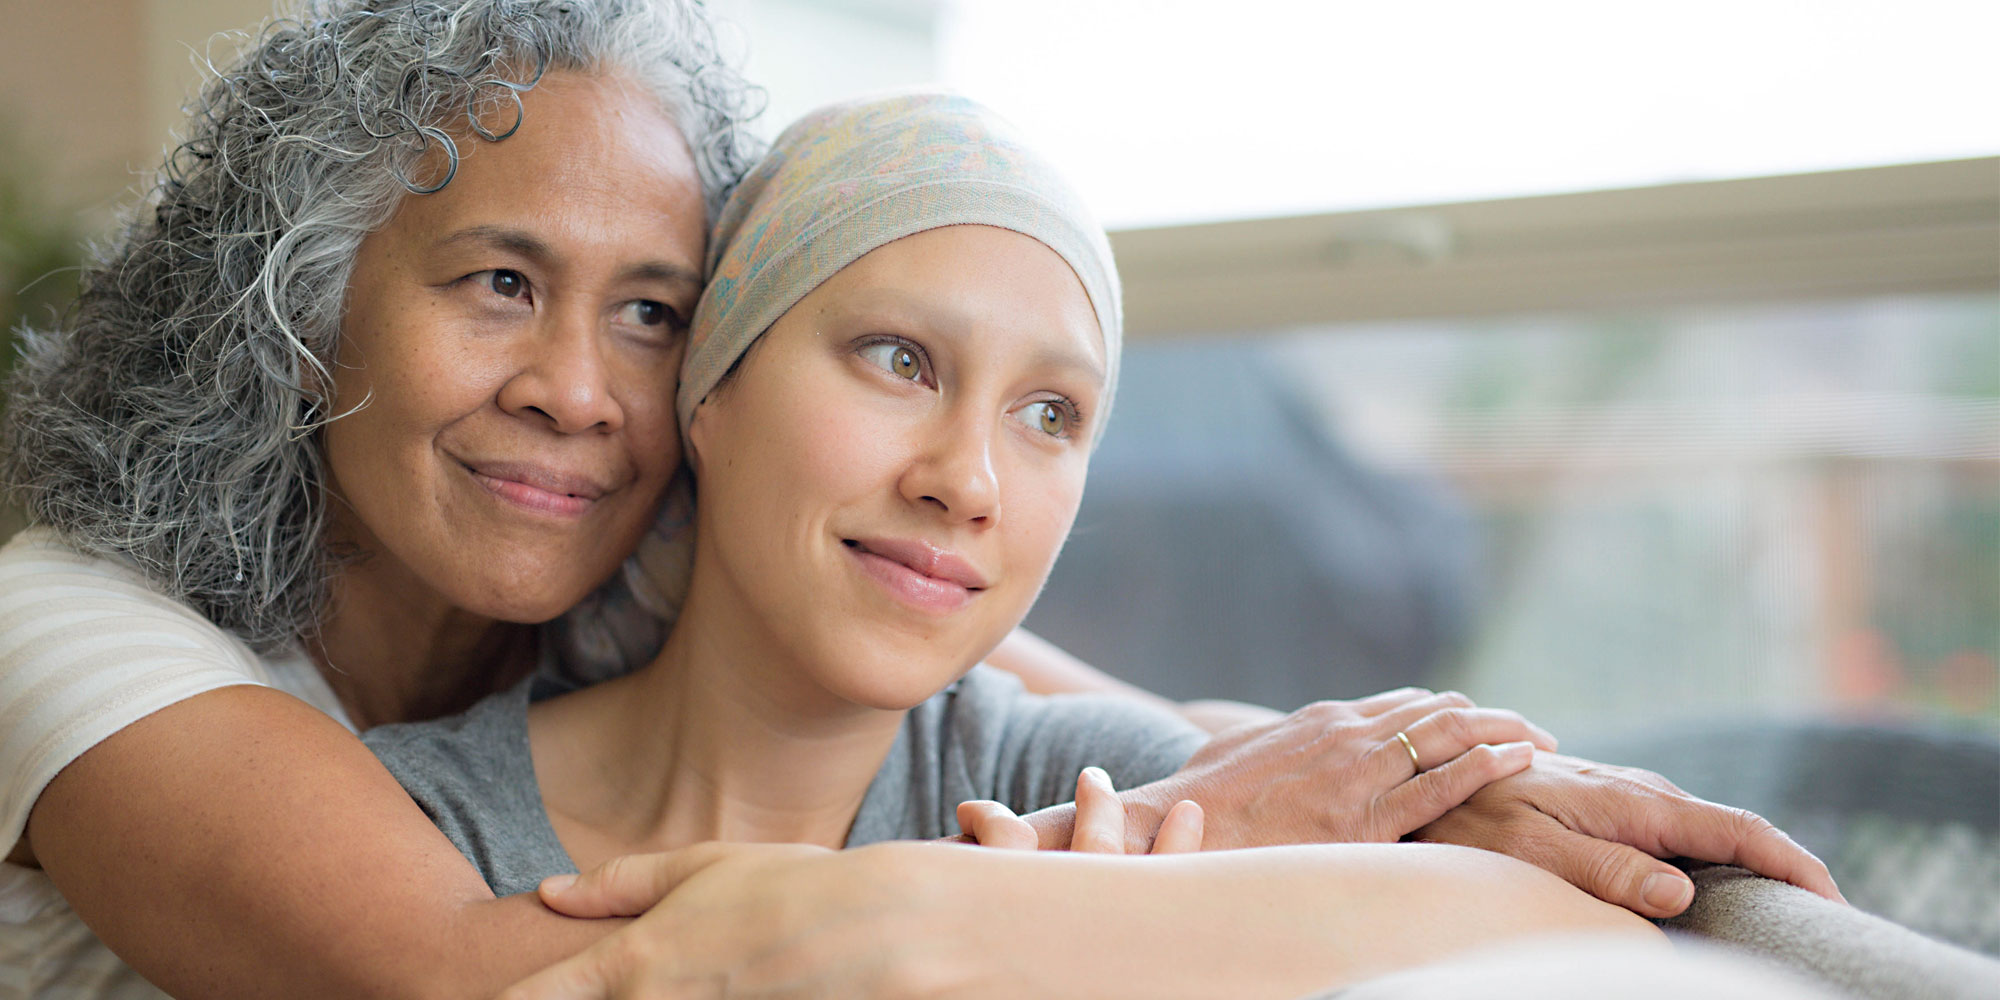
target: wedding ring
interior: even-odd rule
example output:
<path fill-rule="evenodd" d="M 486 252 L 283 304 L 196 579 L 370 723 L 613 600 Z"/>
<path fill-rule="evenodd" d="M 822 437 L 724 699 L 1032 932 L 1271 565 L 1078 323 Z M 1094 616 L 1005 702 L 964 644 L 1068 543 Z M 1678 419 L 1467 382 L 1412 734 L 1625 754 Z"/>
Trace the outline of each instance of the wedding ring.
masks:
<path fill-rule="evenodd" d="M 1397 731 L 1394 735 L 1397 740 L 1401 742 L 1408 753 L 1415 769 L 1419 774 L 1423 771 L 1418 753 L 1409 737 L 1402 731 Z"/>

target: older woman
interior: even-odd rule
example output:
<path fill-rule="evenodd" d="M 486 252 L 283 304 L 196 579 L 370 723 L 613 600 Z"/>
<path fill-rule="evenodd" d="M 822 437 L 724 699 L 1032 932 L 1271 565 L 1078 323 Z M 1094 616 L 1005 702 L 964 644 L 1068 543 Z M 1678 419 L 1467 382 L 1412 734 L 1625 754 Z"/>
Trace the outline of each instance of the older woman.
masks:
<path fill-rule="evenodd" d="M 497 900 L 348 729 L 447 714 L 538 670 L 592 680 L 650 656 L 676 596 L 628 555 L 648 529 L 679 459 L 672 399 L 683 324 L 698 295 L 705 221 L 747 159 L 736 128 L 741 92 L 692 6 L 634 0 L 396 0 L 318 3 L 270 29 L 204 93 L 150 205 L 92 270 L 72 321 L 31 341 L 9 395 L 9 480 L 39 523 L 0 554 L 0 749 L 9 862 L 0 891 L 0 963 L 30 990 L 147 991 L 90 933 L 170 991 L 217 995 L 484 994 L 606 932 L 518 898 Z M 1405 693 L 1289 718 L 1208 748 L 1168 787 L 1128 792 L 1138 819 L 1204 787 L 1212 841 L 1395 839 L 1524 761 L 1469 747 L 1531 731 L 1517 717 L 1468 709 L 1462 699 Z M 1667 809 L 1591 809 L 1608 820 L 1584 832 L 1667 851 L 1759 858 L 1765 870 L 1809 881 L 1824 874 L 1762 826 L 1649 785 L 1581 792 L 1619 803 L 1650 795 Z M 1642 904 L 1642 877 L 1679 878 L 1628 847 L 1561 828 L 1508 837 L 1533 807 L 1466 819 L 1458 839 L 1525 843 L 1551 866 L 1601 874 L 1600 893 Z M 1579 794 L 1561 770 L 1536 764 L 1528 797 Z M 1304 798 L 1240 794 L 1270 774 L 1294 783 Z M 1034 818 L 1059 843 L 1065 813 Z"/>

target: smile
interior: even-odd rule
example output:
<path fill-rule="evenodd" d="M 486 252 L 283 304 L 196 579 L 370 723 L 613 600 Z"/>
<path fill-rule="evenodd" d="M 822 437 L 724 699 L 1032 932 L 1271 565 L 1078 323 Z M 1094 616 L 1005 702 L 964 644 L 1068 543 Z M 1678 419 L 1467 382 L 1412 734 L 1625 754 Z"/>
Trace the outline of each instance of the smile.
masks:
<path fill-rule="evenodd" d="M 929 614 L 945 615 L 961 610 L 988 587 L 986 579 L 964 559 L 921 541 L 898 539 L 843 539 L 843 544 L 863 572 L 901 603 Z"/>
<path fill-rule="evenodd" d="M 588 477 L 517 463 L 462 463 L 473 480 L 502 502 L 512 507 L 532 513 L 566 519 L 578 518 L 587 513 L 608 490 Z"/>

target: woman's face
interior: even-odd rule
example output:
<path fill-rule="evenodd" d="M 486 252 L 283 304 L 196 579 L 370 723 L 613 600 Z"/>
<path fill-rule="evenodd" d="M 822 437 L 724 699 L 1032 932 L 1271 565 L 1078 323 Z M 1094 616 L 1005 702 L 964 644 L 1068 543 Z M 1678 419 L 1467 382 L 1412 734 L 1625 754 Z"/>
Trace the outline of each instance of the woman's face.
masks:
<path fill-rule="evenodd" d="M 1104 392 L 1105 349 L 1082 283 L 1056 253 L 1029 237 L 998 228 L 964 225 L 927 231 L 878 248 L 826 281 L 777 321 L 726 382 L 698 409 L 691 430 L 699 483 L 697 573 L 689 606 L 724 610 L 721 626 L 769 643 L 772 662 L 803 664 L 816 687 L 852 703 L 886 709 L 907 708 L 930 696 L 983 656 L 1022 618 L 1042 585 L 1072 521 L 1084 487 L 1093 413 Z"/>
<path fill-rule="evenodd" d="M 323 432 L 334 500 L 333 538 L 364 551 L 355 573 L 380 574 L 403 592 L 431 591 L 457 609 L 508 621 L 540 621 L 562 613 L 612 572 L 643 532 L 681 455 L 672 403 L 687 319 L 698 296 L 706 226 L 696 170 L 682 135 L 653 101 L 618 79 L 552 72 L 523 97 L 524 117 L 518 133 L 498 143 L 464 140 L 457 176 L 437 194 L 406 196 L 390 223 L 362 241 L 350 285 L 334 382 L 336 419 Z"/>

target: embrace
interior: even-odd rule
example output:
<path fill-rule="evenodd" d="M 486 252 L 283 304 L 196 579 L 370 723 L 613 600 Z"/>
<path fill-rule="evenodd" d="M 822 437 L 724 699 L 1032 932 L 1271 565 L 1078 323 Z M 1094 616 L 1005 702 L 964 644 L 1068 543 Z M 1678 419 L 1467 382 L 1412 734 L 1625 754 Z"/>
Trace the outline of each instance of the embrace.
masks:
<path fill-rule="evenodd" d="M 1820 862 L 1756 816 L 1688 796 L 1659 776 L 1558 756 L 1554 738 L 1515 714 L 1416 689 L 1278 712 L 1176 706 L 1123 687 L 1017 630 L 1066 538 L 1115 395 L 1121 347 L 1120 287 L 1104 232 L 1058 175 L 993 114 L 964 98 L 919 93 L 822 108 L 760 151 L 741 132 L 747 88 L 718 57 L 701 7 L 681 0 L 323 0 L 271 26 L 202 93 L 149 201 L 86 274 L 81 299 L 60 327 L 32 334 L 7 395 L 6 480 L 35 523 L 0 551 L 0 691 L 8 827 L 0 963 L 24 996 L 833 996 L 1295 997 L 1557 934 L 1587 934 L 1641 963 L 1673 960 L 1654 919 L 1687 908 L 1695 889 L 1671 857 L 1735 864 L 1838 900 Z"/>

